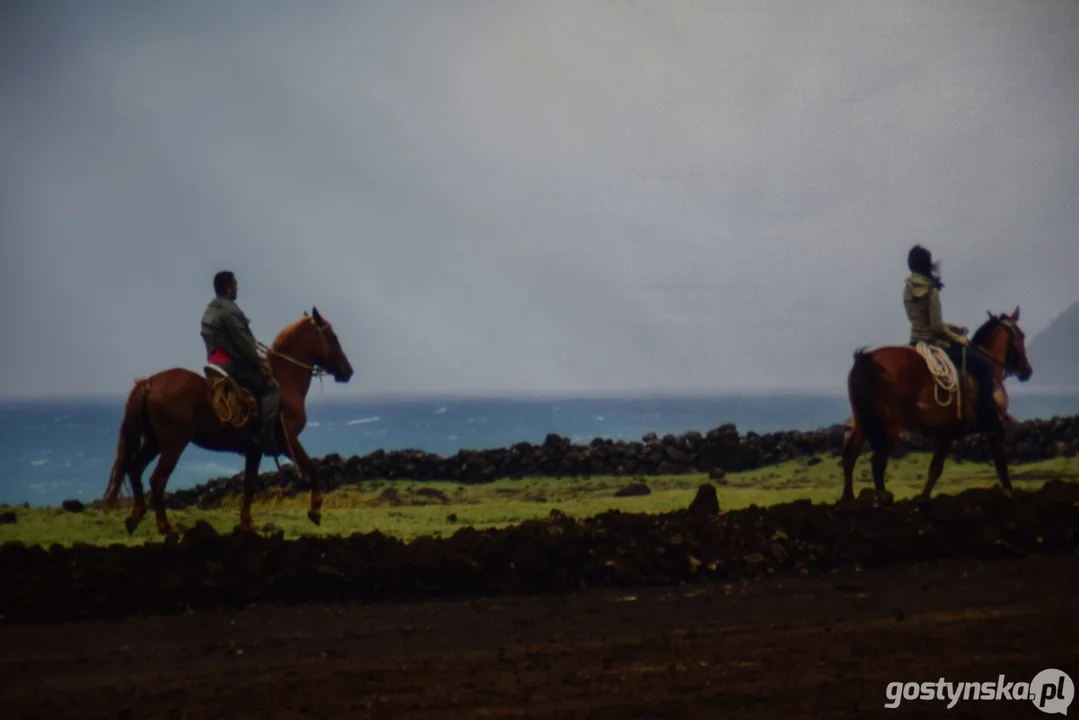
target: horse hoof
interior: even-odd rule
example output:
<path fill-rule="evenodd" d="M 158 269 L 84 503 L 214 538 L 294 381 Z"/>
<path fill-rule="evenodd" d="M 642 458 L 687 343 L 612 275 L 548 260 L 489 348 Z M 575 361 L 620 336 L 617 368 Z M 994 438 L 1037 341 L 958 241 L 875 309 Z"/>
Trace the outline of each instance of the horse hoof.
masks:
<path fill-rule="evenodd" d="M 137 528 L 141 521 L 141 519 L 129 517 L 125 519 L 125 527 L 129 535 L 133 534 L 133 533 Z"/>
<path fill-rule="evenodd" d="M 240 523 L 234 526 L 234 533 L 253 533 L 257 532 L 257 529 L 253 522 L 246 523 L 248 524 Z"/>
<path fill-rule="evenodd" d="M 310 521 L 318 527 L 321 523 L 321 513 L 313 511 L 308 511 L 307 515 Z"/>

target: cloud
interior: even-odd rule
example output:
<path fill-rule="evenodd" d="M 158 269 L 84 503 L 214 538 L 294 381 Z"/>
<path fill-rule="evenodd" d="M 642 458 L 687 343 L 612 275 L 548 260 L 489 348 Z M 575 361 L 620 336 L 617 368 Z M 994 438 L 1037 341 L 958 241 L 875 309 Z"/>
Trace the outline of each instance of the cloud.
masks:
<path fill-rule="evenodd" d="M 945 311 L 953 322 L 975 326 L 987 309 L 1008 310 L 1020 303 L 1029 336 L 1076 298 L 1079 142 L 1070 131 L 1079 115 L 1079 9 L 1074 4 L 971 2 L 942 6 L 917 3 L 545 3 L 326 3 L 304 8 L 284 3 L 109 3 L 90 11 L 77 2 L 11 11 L 0 75 L 0 129 L 3 260 L 0 317 L 6 375 L 0 393 L 122 392 L 133 377 L 177 364 L 197 368 L 203 357 L 197 326 L 216 269 L 230 266 L 241 275 L 241 303 L 264 341 L 315 304 L 335 323 L 359 373 L 346 392 L 590 392 L 842 385 L 853 347 L 906 340 L 900 297 L 906 251 L 915 241 L 932 247 L 946 272 Z"/>

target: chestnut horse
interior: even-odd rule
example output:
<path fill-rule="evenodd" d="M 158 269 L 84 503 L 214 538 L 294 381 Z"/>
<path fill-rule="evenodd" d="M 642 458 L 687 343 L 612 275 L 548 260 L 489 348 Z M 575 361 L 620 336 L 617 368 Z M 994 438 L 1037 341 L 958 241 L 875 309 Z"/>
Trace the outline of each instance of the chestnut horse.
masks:
<path fill-rule="evenodd" d="M 174 368 L 137 380 L 128 397 L 120 430 L 116 457 L 104 499 L 106 506 L 115 506 L 126 473 L 130 480 L 133 499 L 131 514 L 124 523 L 131 534 L 147 512 L 141 477 L 146 468 L 160 453 L 160 458 L 150 478 L 150 483 L 158 533 L 171 535 L 179 531 L 168 523 L 165 506 L 165 485 L 189 442 L 208 450 L 243 454 L 245 462 L 239 529 L 252 531 L 251 502 L 263 451 L 252 444 L 252 424 L 257 422 L 254 411 L 246 427 L 236 427 L 220 422 L 211 404 L 209 379 L 184 368 Z M 317 525 L 321 521 L 322 487 L 316 462 L 309 457 L 297 439 L 306 424 L 305 400 L 314 375 L 329 372 L 338 383 L 347 383 L 354 373 L 332 327 L 314 307 L 312 313 L 285 327 L 266 350 L 267 360 L 281 391 L 280 420 L 275 440 L 276 448 L 308 475 L 311 485 L 309 519 Z"/>
<path fill-rule="evenodd" d="M 864 442 L 868 440 L 872 449 L 872 473 L 877 494 L 885 491 L 884 475 L 889 457 L 903 431 L 914 431 L 932 440 L 934 447 L 926 483 L 920 498 L 927 499 L 942 472 L 945 459 L 955 440 L 972 432 L 976 414 L 975 398 L 977 389 L 972 377 L 959 385 L 963 390 L 962 417 L 957 417 L 956 403 L 960 401 L 953 395 L 943 407 L 938 400 L 940 391 L 925 359 L 912 346 L 884 346 L 869 352 L 862 349 L 855 353 L 853 366 L 848 376 L 848 395 L 853 415 L 853 424 L 845 439 L 842 454 L 844 485 L 842 500 L 853 500 L 853 470 Z M 996 316 L 989 312 L 989 319 L 973 334 L 967 353 L 981 352 L 994 368 L 994 386 L 1007 405 L 1003 381 L 1006 375 L 1013 374 L 1021 381 L 1029 380 L 1033 371 L 1026 356 L 1024 332 L 1018 327 L 1019 311 L 1017 306 L 1013 314 Z M 992 455 L 999 480 L 1006 491 L 1012 490 L 1004 450 L 1005 432 L 1002 428 L 991 437 Z"/>

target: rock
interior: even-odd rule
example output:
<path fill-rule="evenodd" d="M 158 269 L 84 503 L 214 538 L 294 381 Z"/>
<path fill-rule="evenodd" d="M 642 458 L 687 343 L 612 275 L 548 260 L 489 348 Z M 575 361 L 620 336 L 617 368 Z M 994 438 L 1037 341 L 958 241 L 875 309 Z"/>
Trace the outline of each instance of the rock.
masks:
<path fill-rule="evenodd" d="M 6 512 L 0 513 L 0 525 L 11 524 L 15 524 L 17 521 L 17 514 L 13 511 Z"/>
<path fill-rule="evenodd" d="M 436 499 L 445 504 L 449 502 L 449 500 L 445 494 L 437 489 L 424 487 L 416 490 L 415 494 L 422 497 L 427 497 Z"/>
<path fill-rule="evenodd" d="M 650 488 L 645 483 L 632 483 L 618 490 L 614 494 L 615 497 L 645 496 L 651 494 Z"/>
<path fill-rule="evenodd" d="M 67 499 L 62 502 L 61 507 L 68 512 L 76 513 L 81 512 L 85 509 L 85 505 L 80 501 L 76 499 Z"/>
<path fill-rule="evenodd" d="M 709 484 L 702 484 L 698 490 L 688 509 L 691 514 L 704 515 L 716 515 L 720 510 L 716 490 L 714 486 Z"/>
<path fill-rule="evenodd" d="M 711 479 L 721 483 L 724 472 L 756 469 L 791 459 L 806 458 L 806 468 L 819 462 L 816 454 L 839 454 L 846 428 L 840 423 L 808 432 L 782 431 L 762 435 L 750 431 L 740 436 L 735 425 L 727 423 L 702 434 L 693 430 L 680 435 L 645 433 L 640 443 L 598 438 L 576 445 L 567 438 L 551 432 L 537 445 L 522 441 L 507 448 L 464 450 L 448 458 L 417 450 L 377 451 L 344 459 L 333 453 L 319 461 L 327 489 L 378 479 L 408 479 L 422 482 L 445 481 L 473 484 L 526 476 L 581 477 L 598 474 L 620 476 L 673 475 L 696 471 L 709 473 Z M 1022 422 L 1010 433 L 1007 445 L 1009 463 L 1013 465 L 1058 457 L 1075 457 L 1079 452 L 1079 416 Z M 167 496 L 168 508 L 218 507 L 224 499 L 242 492 L 241 475 L 224 478 L 216 478 L 195 488 L 178 491 Z M 260 473 L 257 483 L 260 492 L 276 491 L 283 497 L 309 491 L 306 481 L 291 482 L 294 475 L 290 464 L 281 472 Z M 955 442 L 949 462 L 990 460 L 989 438 L 975 433 Z M 931 441 L 917 434 L 908 434 L 897 444 L 895 456 L 931 449 Z M 390 494 L 377 502 L 390 505 L 401 501 Z M 868 442 L 862 448 L 863 457 L 870 453 Z"/>
<path fill-rule="evenodd" d="M 384 490 L 375 501 L 377 505 L 385 505 L 398 506 L 403 505 L 397 489 L 392 487 Z"/>

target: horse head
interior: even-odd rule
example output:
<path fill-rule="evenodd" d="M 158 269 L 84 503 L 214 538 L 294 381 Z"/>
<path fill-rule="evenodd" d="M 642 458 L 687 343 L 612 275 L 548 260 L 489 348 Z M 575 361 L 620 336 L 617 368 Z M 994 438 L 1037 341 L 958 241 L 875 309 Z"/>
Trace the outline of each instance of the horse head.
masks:
<path fill-rule="evenodd" d="M 1022 382 L 1029 380 L 1033 371 L 1027 356 L 1025 345 L 1025 334 L 1018 324 L 1020 310 L 1018 306 L 1012 314 L 994 315 L 991 311 L 987 311 L 988 319 L 975 334 L 972 339 L 972 343 L 982 348 L 1003 366 L 1005 373 L 1014 375 Z"/>
<path fill-rule="evenodd" d="M 314 306 L 311 314 L 304 313 L 305 320 L 297 325 L 294 340 L 302 349 L 302 353 L 310 358 L 311 365 L 326 371 L 339 383 L 347 383 L 352 378 L 354 371 L 331 324 L 322 316 Z"/>

